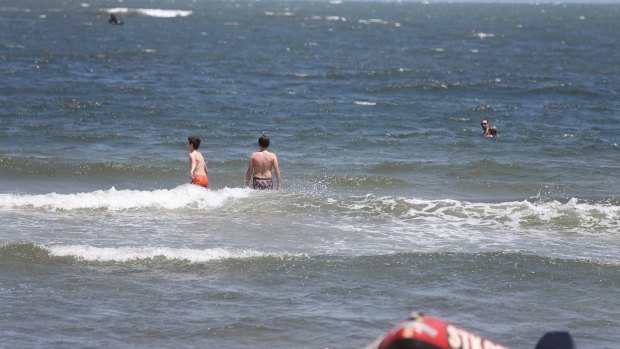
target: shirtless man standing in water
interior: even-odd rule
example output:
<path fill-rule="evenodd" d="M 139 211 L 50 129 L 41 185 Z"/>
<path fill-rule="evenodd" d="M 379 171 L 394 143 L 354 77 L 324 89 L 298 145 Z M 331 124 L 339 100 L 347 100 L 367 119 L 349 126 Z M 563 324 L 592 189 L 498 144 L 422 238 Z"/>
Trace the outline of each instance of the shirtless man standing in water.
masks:
<path fill-rule="evenodd" d="M 251 154 L 245 180 L 246 185 L 249 185 L 250 180 L 252 177 L 252 187 L 255 189 L 273 189 L 272 170 L 274 171 L 277 183 L 277 190 L 281 190 L 281 178 L 280 171 L 276 154 L 269 152 L 267 149 L 270 143 L 269 137 L 263 134 L 258 140 L 258 143 L 260 150 Z"/>
<path fill-rule="evenodd" d="M 197 150 L 199 147 L 201 142 L 199 138 L 195 137 L 188 137 L 189 165 L 190 169 L 189 176 L 190 174 L 191 183 L 194 184 L 199 185 L 205 188 L 208 188 L 208 175 L 207 177 L 208 170 L 207 166 L 202 154 Z"/>

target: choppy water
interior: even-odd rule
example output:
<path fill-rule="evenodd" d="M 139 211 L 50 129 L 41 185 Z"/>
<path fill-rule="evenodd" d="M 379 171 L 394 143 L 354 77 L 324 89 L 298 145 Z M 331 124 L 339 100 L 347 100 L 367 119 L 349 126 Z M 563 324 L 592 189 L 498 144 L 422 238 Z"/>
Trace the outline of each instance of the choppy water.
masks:
<path fill-rule="evenodd" d="M 618 339 L 620 303 L 620 180 L 619 69 L 620 9 L 619 5 L 445 4 L 350 2 L 34 1 L 10 1 L 0 4 L 0 208 L 0 332 L 5 347 L 83 347 L 362 348 L 413 310 L 425 311 L 514 348 L 532 348 L 544 331 L 570 330 L 579 348 L 615 348 Z M 262 131 L 270 135 L 283 172 L 283 192 L 258 192 L 242 187 L 248 157 Z M 186 138 L 199 135 L 209 168 L 210 190 L 187 185 Z M 482 139 L 479 121 L 486 117 L 501 130 L 499 140 Z M 125 25 L 108 25 L 109 12 L 117 13 Z"/>

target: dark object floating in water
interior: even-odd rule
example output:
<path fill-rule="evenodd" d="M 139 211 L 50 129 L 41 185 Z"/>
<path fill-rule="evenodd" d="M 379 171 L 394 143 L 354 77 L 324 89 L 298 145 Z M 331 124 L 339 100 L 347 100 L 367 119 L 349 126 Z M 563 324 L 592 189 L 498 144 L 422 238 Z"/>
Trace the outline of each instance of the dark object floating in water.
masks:
<path fill-rule="evenodd" d="M 109 18 L 108 21 L 109 24 L 122 25 L 123 23 L 122 18 L 120 21 L 116 16 L 116 15 L 112 13 Z"/>

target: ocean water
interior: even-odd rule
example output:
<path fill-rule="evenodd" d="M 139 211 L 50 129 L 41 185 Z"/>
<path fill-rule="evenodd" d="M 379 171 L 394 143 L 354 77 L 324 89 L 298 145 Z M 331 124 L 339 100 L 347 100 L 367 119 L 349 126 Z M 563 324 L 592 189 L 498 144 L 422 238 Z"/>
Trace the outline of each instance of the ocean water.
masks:
<path fill-rule="evenodd" d="M 567 330 L 580 348 L 616 349 L 620 334 L 620 64 L 620 5 L 552 4 L 488 4 L 309 1 L 204 1 L 4 0 L 0 10 L 0 348 L 362 348 L 415 310 L 431 314 L 513 348 L 532 348 L 545 331 Z M 270 136 L 282 170 L 283 191 L 261 192 L 243 187 L 248 158 L 262 132 Z M 187 136 L 198 136 L 209 167 L 210 189 L 188 185 Z M 481 138 L 480 120 L 486 118 L 499 128 L 499 139 Z M 109 13 L 116 13 L 124 25 L 107 24 Z"/>

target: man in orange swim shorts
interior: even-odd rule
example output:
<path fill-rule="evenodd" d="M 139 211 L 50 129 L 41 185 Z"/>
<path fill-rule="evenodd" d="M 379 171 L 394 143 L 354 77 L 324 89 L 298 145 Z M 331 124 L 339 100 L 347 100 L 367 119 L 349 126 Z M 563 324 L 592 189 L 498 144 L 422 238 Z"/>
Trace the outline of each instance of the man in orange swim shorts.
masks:
<path fill-rule="evenodd" d="M 208 169 L 205 161 L 203 155 L 196 150 L 199 148 L 201 142 L 199 138 L 195 137 L 188 137 L 189 164 L 190 170 L 190 175 L 191 183 L 207 188 L 209 183 L 207 173 L 208 175 Z"/>

